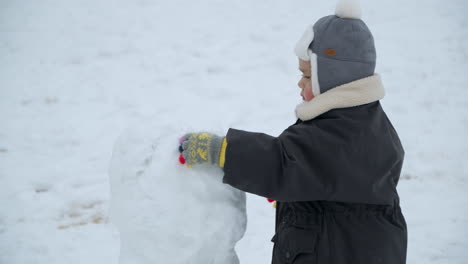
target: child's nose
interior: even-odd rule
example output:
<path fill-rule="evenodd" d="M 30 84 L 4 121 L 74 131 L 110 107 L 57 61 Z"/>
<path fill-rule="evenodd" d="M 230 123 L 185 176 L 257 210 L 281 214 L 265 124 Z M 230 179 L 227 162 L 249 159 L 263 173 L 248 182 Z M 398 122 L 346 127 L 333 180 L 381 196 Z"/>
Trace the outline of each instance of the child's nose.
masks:
<path fill-rule="evenodd" d="M 303 89 L 302 84 L 302 78 L 297 84 L 299 88 Z"/>

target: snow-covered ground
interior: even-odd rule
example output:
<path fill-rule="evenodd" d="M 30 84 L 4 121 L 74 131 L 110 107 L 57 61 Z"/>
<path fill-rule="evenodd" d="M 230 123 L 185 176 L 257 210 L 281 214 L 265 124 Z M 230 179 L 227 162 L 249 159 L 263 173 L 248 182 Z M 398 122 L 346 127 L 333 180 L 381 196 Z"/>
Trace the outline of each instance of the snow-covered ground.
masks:
<path fill-rule="evenodd" d="M 208 130 L 226 131 L 230 127 L 276 135 L 295 121 L 294 108 L 301 100 L 296 83 L 300 75 L 293 47 L 307 25 L 334 11 L 335 1 L 277 0 L 200 1 L 102 0 L 61 1 L 57 0 L 0 0 L 0 187 L 0 264 L 65 263 L 117 263 L 119 236 L 116 229 L 108 221 L 109 197 L 108 167 L 114 142 L 127 124 L 149 118 L 167 120 L 186 112 L 186 119 L 195 119 Z M 383 77 L 388 93 L 382 104 L 400 135 L 406 151 L 406 158 L 400 186 L 401 202 L 409 227 L 408 263 L 438 263 L 457 264 L 468 263 L 468 164 L 468 140 L 464 137 L 468 130 L 468 17 L 468 0 L 403 0 L 381 1 L 363 0 L 364 19 L 374 33 L 378 54 L 378 71 Z M 263 198 L 247 195 L 248 229 L 236 248 L 243 264 L 270 263 L 274 218 L 274 210 Z M 173 119 L 174 123 L 184 124 L 184 119 Z"/>

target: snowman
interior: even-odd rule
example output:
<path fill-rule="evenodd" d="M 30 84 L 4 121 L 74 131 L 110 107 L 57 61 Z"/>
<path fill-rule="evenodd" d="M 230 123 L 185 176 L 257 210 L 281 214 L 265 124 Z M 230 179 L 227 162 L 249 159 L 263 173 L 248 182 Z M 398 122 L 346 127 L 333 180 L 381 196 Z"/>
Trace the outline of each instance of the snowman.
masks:
<path fill-rule="evenodd" d="M 120 233 L 120 264 L 152 264 L 156 263 L 177 264 L 187 263 L 196 264 L 235 264 L 239 263 L 235 248 L 236 243 L 243 237 L 246 227 L 246 197 L 244 192 L 222 183 L 223 170 L 211 166 L 201 167 L 195 170 L 186 168 L 178 163 L 177 136 L 181 134 L 180 125 L 170 121 L 159 120 L 157 121 L 147 120 L 131 126 L 117 139 L 114 147 L 109 169 L 111 196 L 109 215 L 110 221 Z"/>

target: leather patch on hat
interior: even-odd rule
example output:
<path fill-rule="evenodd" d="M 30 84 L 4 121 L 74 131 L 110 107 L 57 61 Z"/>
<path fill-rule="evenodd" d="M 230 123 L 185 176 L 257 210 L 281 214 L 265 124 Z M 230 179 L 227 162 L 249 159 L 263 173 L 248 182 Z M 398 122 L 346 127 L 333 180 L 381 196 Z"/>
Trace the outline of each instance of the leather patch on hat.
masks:
<path fill-rule="evenodd" d="M 332 56 L 336 56 L 337 54 L 336 50 L 334 49 L 325 49 L 324 52 L 325 55 Z"/>

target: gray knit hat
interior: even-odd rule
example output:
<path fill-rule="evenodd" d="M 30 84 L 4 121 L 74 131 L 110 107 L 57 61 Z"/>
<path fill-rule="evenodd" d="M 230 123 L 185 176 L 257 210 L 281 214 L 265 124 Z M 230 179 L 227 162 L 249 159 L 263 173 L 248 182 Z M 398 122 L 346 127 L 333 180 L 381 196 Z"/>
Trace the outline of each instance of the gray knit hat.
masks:
<path fill-rule="evenodd" d="M 361 19 L 361 10 L 359 0 L 340 0 L 336 9 L 335 15 L 327 16 L 320 19 L 313 26 L 309 26 L 304 34 L 296 46 L 295 53 L 300 59 L 311 62 L 312 76 L 312 86 L 314 95 L 318 95 L 325 92 L 334 87 L 370 76 L 374 74 L 376 62 L 376 53 L 372 34 L 367 26 Z"/>

